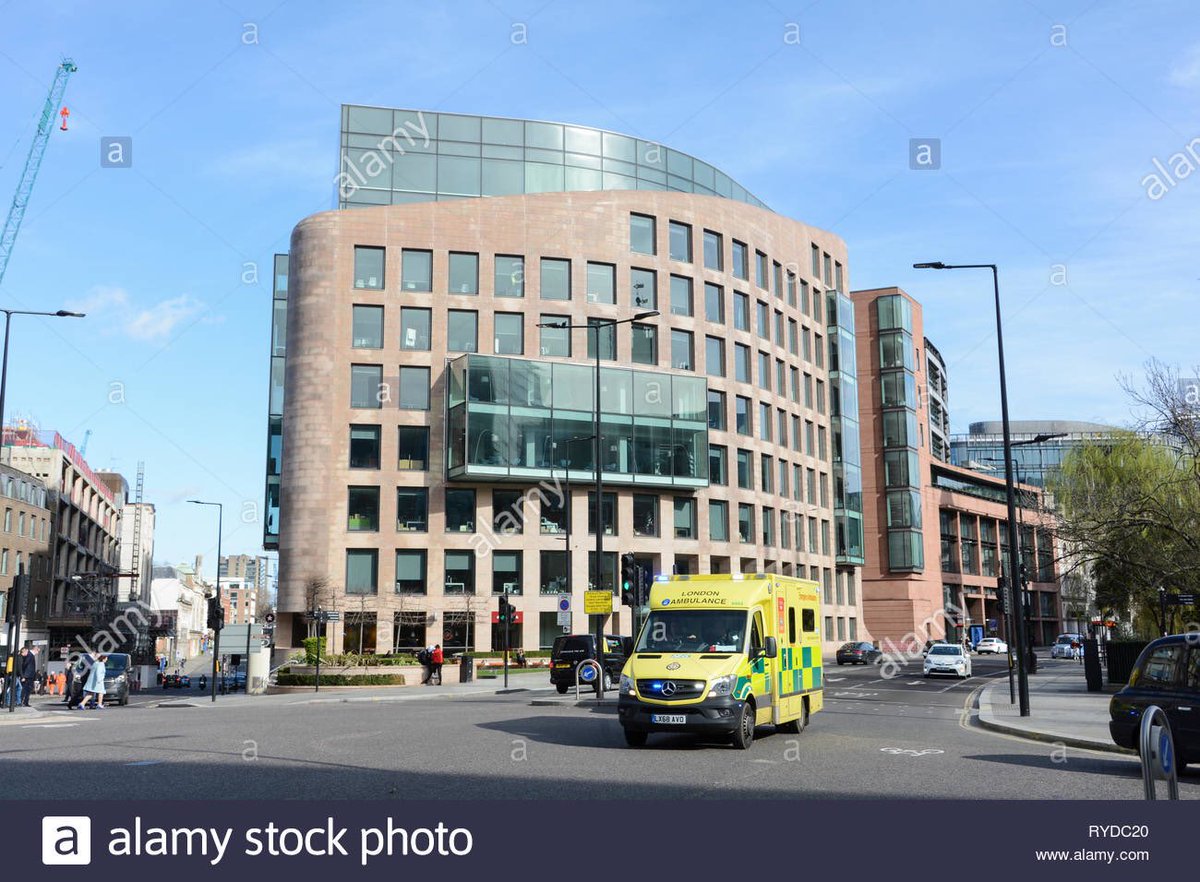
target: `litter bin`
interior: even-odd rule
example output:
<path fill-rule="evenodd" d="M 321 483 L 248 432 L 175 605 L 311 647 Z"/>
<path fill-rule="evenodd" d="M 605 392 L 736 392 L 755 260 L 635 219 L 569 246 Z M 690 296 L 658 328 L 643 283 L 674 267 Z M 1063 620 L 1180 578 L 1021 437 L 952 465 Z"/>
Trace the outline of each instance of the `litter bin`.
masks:
<path fill-rule="evenodd" d="M 472 682 L 474 673 L 473 658 L 464 654 L 460 659 L 460 683 Z"/>

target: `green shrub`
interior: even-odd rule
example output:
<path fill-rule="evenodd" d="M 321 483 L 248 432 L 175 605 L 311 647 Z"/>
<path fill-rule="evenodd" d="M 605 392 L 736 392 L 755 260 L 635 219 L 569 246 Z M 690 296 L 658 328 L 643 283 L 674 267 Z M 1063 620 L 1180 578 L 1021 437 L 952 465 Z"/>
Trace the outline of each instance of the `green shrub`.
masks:
<path fill-rule="evenodd" d="M 405 685 L 404 675 L 394 674 L 348 675 L 323 673 L 320 678 L 321 685 L 332 686 L 363 686 L 386 685 Z M 277 675 L 277 686 L 316 686 L 316 676 L 309 674 L 282 674 Z"/>
<path fill-rule="evenodd" d="M 318 638 L 317 637 L 303 639 L 303 643 L 305 659 L 305 663 L 309 665 L 315 665 L 317 661 L 318 653 L 323 660 L 326 656 L 327 638 L 323 637 Z"/>

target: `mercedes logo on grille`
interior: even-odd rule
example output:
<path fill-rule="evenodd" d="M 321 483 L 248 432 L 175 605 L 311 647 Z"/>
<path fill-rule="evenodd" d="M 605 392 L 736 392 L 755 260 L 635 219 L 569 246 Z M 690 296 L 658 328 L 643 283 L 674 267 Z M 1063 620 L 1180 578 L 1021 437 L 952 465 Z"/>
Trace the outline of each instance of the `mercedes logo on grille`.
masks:
<path fill-rule="evenodd" d="M 666 681 L 662 687 L 661 693 L 665 696 L 672 696 L 677 690 L 677 684 L 673 681 Z"/>

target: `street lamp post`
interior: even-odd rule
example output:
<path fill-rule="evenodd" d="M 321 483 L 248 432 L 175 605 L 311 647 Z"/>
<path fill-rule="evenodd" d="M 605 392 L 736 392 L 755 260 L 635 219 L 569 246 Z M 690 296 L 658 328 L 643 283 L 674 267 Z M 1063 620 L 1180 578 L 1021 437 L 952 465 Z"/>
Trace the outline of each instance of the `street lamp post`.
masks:
<path fill-rule="evenodd" d="M 216 583 L 215 597 L 218 610 L 220 610 L 222 597 L 221 591 L 220 572 L 221 542 L 223 527 L 223 503 L 205 501 L 189 498 L 188 503 L 218 507 L 218 533 Z M 217 682 L 220 645 L 220 629 L 214 629 L 213 638 L 213 657 L 212 668 L 211 701 L 215 703 L 217 691 Z M 249 664 L 247 656 L 247 680 L 249 672 Z"/>
<path fill-rule="evenodd" d="M 1017 558 L 1017 533 L 1015 487 L 1012 466 L 1012 444 L 1008 406 L 998 274 L 998 267 L 994 264 L 973 264 L 953 265 L 938 261 L 912 264 L 915 269 L 989 269 L 993 275 L 1002 422 L 1009 545 L 1009 558 L 1008 575 L 1011 597 L 1015 603 L 1020 601 L 1019 586 L 1019 570 Z M 1018 614 L 1016 621 L 1016 631 L 1018 647 L 1018 683 L 1020 716 L 1030 716 L 1028 680 L 1024 652 L 1026 637 L 1023 618 Z"/>
<path fill-rule="evenodd" d="M 4 447 L 4 420 L 6 397 L 7 375 L 11 319 L 13 315 L 29 315 L 51 317 L 84 317 L 85 314 L 62 310 L 49 312 L 9 309 L 0 309 L 5 314 L 5 325 L 2 361 L 0 361 L 0 458 Z M 16 665 L 17 645 L 20 641 L 20 623 L 19 618 L 15 620 L 15 627 L 10 629 L 11 640 L 7 647 L 6 667 L 4 673 L 0 673 L 0 682 L 4 682 L 8 669 L 11 664 L 13 674 L 7 677 L 10 699 L 10 712 L 12 708 L 12 700 L 15 695 Z M 23 605 L 25 600 L 20 591 L 14 591 L 9 598 Z"/>
<path fill-rule="evenodd" d="M 574 324 L 567 321 L 541 323 L 537 326 L 561 329 L 585 329 L 595 333 L 594 442 L 595 455 L 593 465 L 595 470 L 596 588 L 602 585 L 603 559 L 603 480 L 602 475 L 601 382 L 600 329 L 634 322 L 660 315 L 657 310 L 648 310 L 624 319 L 599 318 L 590 320 L 587 324 Z M 596 659 L 600 666 L 597 685 L 599 697 L 603 698 L 604 688 L 604 616 L 597 616 L 595 625 Z"/>

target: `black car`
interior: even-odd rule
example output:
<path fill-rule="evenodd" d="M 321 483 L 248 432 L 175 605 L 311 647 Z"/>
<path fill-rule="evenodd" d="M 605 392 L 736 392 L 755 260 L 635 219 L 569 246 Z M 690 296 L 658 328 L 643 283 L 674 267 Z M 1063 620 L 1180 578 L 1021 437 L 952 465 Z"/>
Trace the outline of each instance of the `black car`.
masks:
<path fill-rule="evenodd" d="M 1110 734 L 1115 744 L 1137 750 L 1142 714 L 1147 706 L 1156 705 L 1164 711 L 1170 723 L 1179 768 L 1191 763 L 1200 763 L 1200 639 L 1194 634 L 1163 637 L 1150 643 L 1141 653 L 1126 685 L 1110 701 Z"/>
<path fill-rule="evenodd" d="M 555 639 L 551 654 L 550 677 L 552 683 L 560 694 L 564 694 L 576 683 L 576 668 L 584 659 L 596 659 L 596 645 L 595 636 L 591 634 L 564 635 Z M 604 635 L 605 649 L 603 680 L 604 691 L 609 691 L 618 679 L 632 648 L 632 638 Z M 582 686 L 599 687 L 599 682 L 591 684 L 581 681 Z"/>
<path fill-rule="evenodd" d="M 163 689 L 174 688 L 189 688 L 191 684 L 190 676 L 186 674 L 173 673 L 164 675 L 163 684 Z"/>
<path fill-rule="evenodd" d="M 864 664 L 877 663 L 881 660 L 882 652 L 870 642 L 863 641 L 859 642 L 848 642 L 839 647 L 836 653 L 836 661 L 838 665 L 851 664 Z"/>

